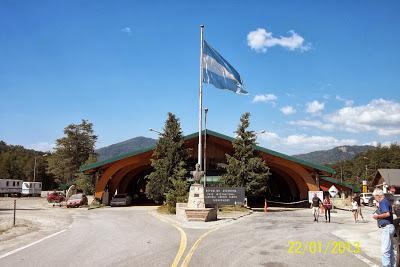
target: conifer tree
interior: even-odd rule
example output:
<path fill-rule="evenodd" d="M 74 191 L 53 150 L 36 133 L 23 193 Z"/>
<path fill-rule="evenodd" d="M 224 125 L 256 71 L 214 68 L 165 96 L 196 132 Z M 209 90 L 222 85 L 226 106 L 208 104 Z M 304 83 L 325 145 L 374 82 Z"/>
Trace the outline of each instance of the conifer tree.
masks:
<path fill-rule="evenodd" d="M 184 201 L 188 191 L 188 184 L 186 180 L 187 171 L 186 168 L 187 152 L 184 147 L 184 141 L 179 121 L 174 114 L 168 112 L 168 117 L 165 123 L 164 130 L 159 139 L 155 149 L 151 163 L 154 171 L 147 176 L 146 193 L 148 197 L 159 203 L 167 199 L 170 211 L 174 211 L 176 201 Z"/>
<path fill-rule="evenodd" d="M 235 187 L 245 187 L 246 195 L 255 196 L 265 196 L 269 174 L 269 169 L 261 157 L 257 155 L 254 149 L 256 142 L 256 134 L 252 131 L 247 130 L 250 124 L 249 120 L 250 116 L 250 113 L 244 113 L 241 117 L 239 126 L 235 133 L 236 133 L 236 138 L 232 143 L 234 150 L 233 156 L 226 154 L 227 163 L 224 167 L 226 172 L 222 177 L 222 180 L 225 185 Z"/>

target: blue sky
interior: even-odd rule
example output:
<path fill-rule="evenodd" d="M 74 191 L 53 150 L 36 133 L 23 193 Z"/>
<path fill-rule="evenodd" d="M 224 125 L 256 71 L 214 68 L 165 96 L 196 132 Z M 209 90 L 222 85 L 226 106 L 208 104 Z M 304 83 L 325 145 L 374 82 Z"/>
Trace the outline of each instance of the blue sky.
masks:
<path fill-rule="evenodd" d="M 293 154 L 347 144 L 386 143 L 398 141 L 400 136 L 400 99 L 399 91 L 400 53 L 398 49 L 400 22 L 398 12 L 400 5 L 398 1 L 333 1 L 329 2 L 303 1 L 199 1 L 195 3 L 186 1 L 2 1 L 0 4 L 0 138 L 6 142 L 45 150 L 52 146 L 68 123 L 78 123 L 83 117 L 93 122 L 100 147 L 138 136 L 158 137 L 147 128 L 161 129 L 169 110 L 180 118 L 185 135 L 197 131 L 199 56 L 199 24 L 205 24 L 205 39 L 229 61 L 240 73 L 250 94 L 246 97 L 205 85 L 204 102 L 209 109 L 208 128 L 232 136 L 238 124 L 240 115 L 248 110 L 251 114 L 251 129 L 267 131 L 258 138 L 260 145 L 286 153 Z"/>

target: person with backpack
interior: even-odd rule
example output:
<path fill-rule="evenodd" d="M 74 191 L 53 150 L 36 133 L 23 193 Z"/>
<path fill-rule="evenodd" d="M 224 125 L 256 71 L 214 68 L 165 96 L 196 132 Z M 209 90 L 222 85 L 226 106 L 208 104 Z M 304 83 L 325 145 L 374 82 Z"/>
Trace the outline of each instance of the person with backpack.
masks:
<path fill-rule="evenodd" d="M 325 222 L 329 222 L 330 224 L 330 212 L 332 208 L 332 206 L 333 206 L 331 201 L 329 197 L 329 195 L 326 195 L 323 202 L 323 206 L 325 211 Z"/>

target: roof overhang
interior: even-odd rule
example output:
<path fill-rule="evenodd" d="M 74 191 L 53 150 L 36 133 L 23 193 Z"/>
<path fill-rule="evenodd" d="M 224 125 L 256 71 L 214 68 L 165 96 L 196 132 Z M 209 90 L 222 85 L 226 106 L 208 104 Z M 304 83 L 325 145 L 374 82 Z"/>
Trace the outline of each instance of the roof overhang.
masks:
<path fill-rule="evenodd" d="M 334 174 L 335 170 L 327 166 L 321 165 L 307 161 L 291 156 L 272 150 L 259 146 L 255 146 L 254 149 L 260 153 L 264 153 L 280 158 L 297 163 L 308 168 L 310 168 L 320 172 L 330 174 Z M 133 157 L 138 155 L 152 151 L 155 149 L 155 145 L 148 147 L 143 149 L 137 150 L 121 155 L 117 156 L 101 161 L 81 166 L 80 171 L 89 173 L 94 172 L 98 169 L 118 161 L 123 160 L 129 157 Z M 210 130 L 207 130 L 207 136 L 211 136 L 222 139 L 226 141 L 233 142 L 235 139 L 226 135 Z M 198 137 L 198 132 L 196 132 L 191 134 L 184 137 L 185 141 L 193 139 Z M 204 136 L 204 130 L 203 133 Z"/>

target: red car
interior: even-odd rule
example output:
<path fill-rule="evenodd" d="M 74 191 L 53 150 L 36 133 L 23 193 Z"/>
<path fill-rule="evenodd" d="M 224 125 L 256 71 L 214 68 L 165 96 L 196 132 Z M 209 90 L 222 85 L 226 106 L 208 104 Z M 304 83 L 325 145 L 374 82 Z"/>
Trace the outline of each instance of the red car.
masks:
<path fill-rule="evenodd" d="M 59 203 L 65 201 L 65 195 L 63 193 L 59 192 L 52 192 L 47 195 L 47 201 L 50 203 Z"/>
<path fill-rule="evenodd" d="M 75 194 L 70 197 L 67 202 L 67 208 L 74 207 L 79 207 L 84 205 L 88 205 L 88 201 L 87 196 L 81 193 L 77 193 L 79 194 Z"/>

